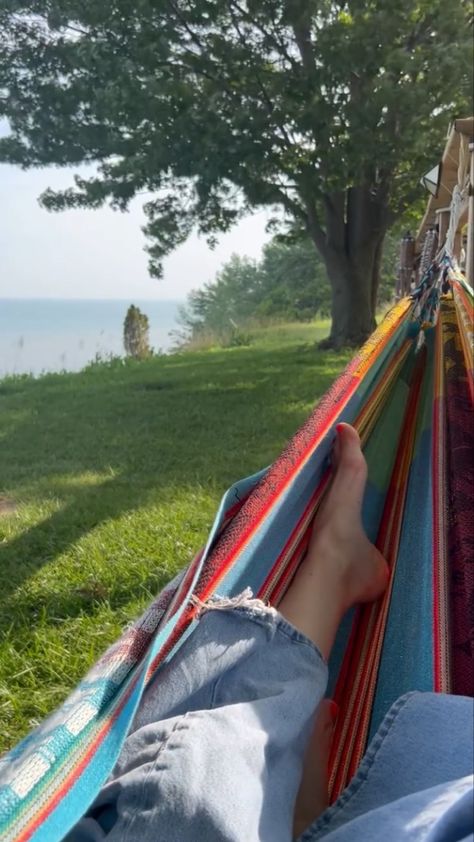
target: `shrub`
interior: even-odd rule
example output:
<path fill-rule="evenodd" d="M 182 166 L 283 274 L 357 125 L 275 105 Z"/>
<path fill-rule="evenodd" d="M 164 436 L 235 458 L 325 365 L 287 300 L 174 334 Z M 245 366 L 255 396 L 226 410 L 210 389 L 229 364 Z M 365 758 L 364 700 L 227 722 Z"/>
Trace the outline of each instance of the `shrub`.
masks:
<path fill-rule="evenodd" d="M 124 323 L 124 346 L 126 354 L 137 359 L 143 359 L 150 356 L 152 352 L 149 343 L 149 319 L 137 306 L 131 305 L 127 312 Z"/>

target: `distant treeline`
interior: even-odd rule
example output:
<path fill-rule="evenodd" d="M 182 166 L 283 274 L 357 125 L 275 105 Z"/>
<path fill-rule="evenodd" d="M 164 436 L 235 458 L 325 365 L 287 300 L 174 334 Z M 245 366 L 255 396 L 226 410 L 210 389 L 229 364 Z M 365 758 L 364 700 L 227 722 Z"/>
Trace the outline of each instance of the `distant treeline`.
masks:
<path fill-rule="evenodd" d="M 217 274 L 215 280 L 190 293 L 184 306 L 180 310 L 179 320 L 189 339 L 195 339 L 204 334 L 222 335 L 254 324 L 278 321 L 310 321 L 315 318 L 329 316 L 331 305 L 331 292 L 324 265 L 309 239 L 288 243 L 275 238 L 264 246 L 261 261 L 234 254 Z M 379 306 L 383 306 L 393 298 L 400 231 L 387 237 L 378 300 Z"/>

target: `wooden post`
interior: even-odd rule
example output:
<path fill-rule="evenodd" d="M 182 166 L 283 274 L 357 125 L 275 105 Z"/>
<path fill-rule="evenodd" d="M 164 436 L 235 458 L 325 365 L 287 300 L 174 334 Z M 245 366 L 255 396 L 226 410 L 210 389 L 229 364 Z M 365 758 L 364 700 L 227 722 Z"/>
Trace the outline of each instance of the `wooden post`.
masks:
<path fill-rule="evenodd" d="M 409 294 L 411 289 L 411 283 L 413 274 L 415 254 L 415 240 L 409 231 L 407 231 L 401 241 L 400 250 L 400 254 L 399 273 L 397 281 L 396 296 L 397 300 L 402 297 Z"/>
<path fill-rule="evenodd" d="M 474 287 L 474 142 L 469 143 L 470 161 L 469 201 L 468 208 L 467 240 L 466 259 L 466 277 L 469 284 Z"/>
<path fill-rule="evenodd" d="M 462 233 L 460 228 L 455 235 L 453 247 L 453 256 L 459 263 L 460 259 L 462 244 Z"/>
<path fill-rule="evenodd" d="M 445 242 L 450 220 L 450 208 L 441 208 L 436 211 L 437 222 L 438 224 L 438 242 L 440 248 Z"/>

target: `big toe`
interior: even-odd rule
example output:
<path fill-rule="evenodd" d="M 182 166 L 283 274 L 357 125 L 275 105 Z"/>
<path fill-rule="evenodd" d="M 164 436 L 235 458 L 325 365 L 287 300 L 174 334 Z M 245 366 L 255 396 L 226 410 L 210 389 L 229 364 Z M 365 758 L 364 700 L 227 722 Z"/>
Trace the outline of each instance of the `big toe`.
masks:
<path fill-rule="evenodd" d="M 335 445 L 335 473 L 331 491 L 333 502 L 339 502 L 347 506 L 353 505 L 360 510 L 361 505 L 367 479 L 367 465 L 361 447 L 359 436 L 356 430 L 348 424 L 342 423 L 336 427 L 337 438 Z"/>

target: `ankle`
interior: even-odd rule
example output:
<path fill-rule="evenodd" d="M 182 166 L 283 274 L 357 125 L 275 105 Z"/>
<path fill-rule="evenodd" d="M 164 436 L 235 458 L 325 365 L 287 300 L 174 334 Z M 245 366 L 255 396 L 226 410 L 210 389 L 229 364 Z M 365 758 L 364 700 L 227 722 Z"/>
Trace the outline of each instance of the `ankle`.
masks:
<path fill-rule="evenodd" d="M 302 566 L 307 565 L 308 575 L 321 590 L 326 602 L 332 605 L 343 615 L 348 608 L 353 604 L 352 596 L 353 572 L 345 557 L 343 549 L 339 549 L 338 544 L 326 530 L 322 530 L 313 545 L 311 553 L 305 559 Z"/>

